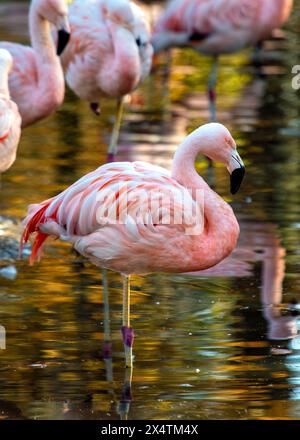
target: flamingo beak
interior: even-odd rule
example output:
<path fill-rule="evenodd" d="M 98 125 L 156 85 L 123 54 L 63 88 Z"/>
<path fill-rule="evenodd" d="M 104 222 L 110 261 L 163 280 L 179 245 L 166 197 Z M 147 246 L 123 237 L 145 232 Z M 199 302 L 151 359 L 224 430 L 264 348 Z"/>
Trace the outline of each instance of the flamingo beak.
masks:
<path fill-rule="evenodd" d="M 63 16 L 57 26 L 58 32 L 57 53 L 58 56 L 60 56 L 64 50 L 68 43 L 70 38 L 70 27 L 67 16 Z"/>
<path fill-rule="evenodd" d="M 237 152 L 236 149 L 232 154 L 229 166 L 230 178 L 230 186 L 231 194 L 236 194 L 239 190 L 245 175 L 245 167 L 241 158 Z"/>
<path fill-rule="evenodd" d="M 70 38 L 70 33 L 66 31 L 63 29 L 62 29 L 58 31 L 58 38 L 57 51 L 57 55 L 60 56 L 64 50 Z"/>
<path fill-rule="evenodd" d="M 230 177 L 231 190 L 231 194 L 236 194 L 240 188 L 242 182 L 245 174 L 245 167 L 241 167 L 234 170 Z"/>

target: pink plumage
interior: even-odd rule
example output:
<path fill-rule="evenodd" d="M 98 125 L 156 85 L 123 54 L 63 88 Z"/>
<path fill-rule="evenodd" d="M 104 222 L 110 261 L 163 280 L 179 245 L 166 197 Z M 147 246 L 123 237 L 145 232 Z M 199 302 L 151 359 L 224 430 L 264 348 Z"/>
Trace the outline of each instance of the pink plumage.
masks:
<path fill-rule="evenodd" d="M 287 19 L 292 9 L 293 0 L 172 0 L 155 26 L 153 40 L 154 47 L 157 51 L 173 46 L 191 46 L 203 53 L 214 55 L 235 52 L 247 46 L 256 44 L 269 36 L 273 29 L 280 27 Z"/>
<path fill-rule="evenodd" d="M 0 47 L 9 51 L 13 58 L 13 68 L 9 78 L 9 87 L 12 98 L 17 104 L 22 118 L 22 126 L 25 127 L 52 114 L 63 102 L 65 89 L 63 72 L 50 31 L 50 24 L 54 25 L 59 31 L 64 33 L 64 38 L 68 31 L 67 8 L 65 0 L 32 0 L 29 15 L 29 23 L 32 47 L 26 46 L 19 44 L 7 42 L 0 42 Z"/>
<path fill-rule="evenodd" d="M 6 171 L 14 163 L 21 134 L 21 118 L 17 106 L 10 98 L 8 87 L 8 75 L 12 68 L 13 62 L 12 58 L 9 52 L 3 49 L 0 49 L 0 173 Z"/>
<path fill-rule="evenodd" d="M 243 177 L 243 164 L 237 152 L 235 143 L 227 129 L 219 124 L 208 124 L 201 127 L 188 136 L 178 149 L 174 157 L 171 175 L 166 169 L 142 162 L 106 164 L 83 177 L 57 196 L 38 205 L 32 205 L 24 222 L 25 227 L 21 243 L 26 242 L 32 233 L 37 233 L 31 257 L 31 262 L 40 257 L 41 246 L 49 234 L 72 243 L 76 250 L 98 266 L 114 270 L 125 274 L 159 272 L 183 272 L 199 270 L 213 266 L 229 255 L 236 245 L 239 232 L 239 226 L 230 206 L 210 188 L 196 172 L 194 162 L 199 151 L 213 160 L 224 162 L 232 176 L 238 179 L 234 191 L 235 193 Z M 199 218 L 186 217 L 186 212 L 196 212 L 196 194 L 199 190 L 203 195 L 204 206 L 203 229 L 195 234 L 187 234 L 187 228 L 192 228 Z M 181 213 L 183 222 L 177 224 L 174 220 Z M 165 204 L 170 194 L 172 202 L 170 207 Z M 149 205 L 149 194 L 157 203 Z M 161 221 L 168 214 L 169 222 Z M 112 213 L 116 214 L 117 222 L 113 221 Z M 180 202 L 184 199 L 184 205 Z"/>
<path fill-rule="evenodd" d="M 99 102 L 101 98 L 106 96 L 118 98 L 130 93 L 149 74 L 151 66 L 153 49 L 150 43 L 150 36 L 149 29 L 141 9 L 134 3 L 128 0 L 74 0 L 70 6 L 69 11 L 72 38 L 62 57 L 62 61 L 68 85 L 80 98 L 91 103 Z"/>

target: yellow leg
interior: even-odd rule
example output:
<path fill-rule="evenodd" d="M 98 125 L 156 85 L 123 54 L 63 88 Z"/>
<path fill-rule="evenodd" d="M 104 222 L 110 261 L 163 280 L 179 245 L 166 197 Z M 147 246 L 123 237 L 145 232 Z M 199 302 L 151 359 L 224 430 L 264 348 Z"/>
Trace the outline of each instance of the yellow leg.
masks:
<path fill-rule="evenodd" d="M 119 138 L 120 129 L 122 120 L 124 103 L 124 98 L 122 97 L 117 100 L 117 106 L 116 119 L 114 125 L 108 150 L 108 161 L 113 161 L 114 157 L 117 153 L 117 146 Z"/>
<path fill-rule="evenodd" d="M 217 76 L 219 60 L 217 56 L 214 56 L 213 60 L 210 74 L 208 82 L 208 92 L 209 104 L 210 118 L 210 122 L 216 122 L 217 118 L 216 103 L 216 92 Z M 208 182 L 211 187 L 214 182 L 213 163 L 211 159 L 208 159 Z"/>
<path fill-rule="evenodd" d="M 132 353 L 133 342 L 134 338 L 134 334 L 133 330 L 130 326 L 130 277 L 122 274 L 123 280 L 123 312 L 122 329 L 123 341 L 124 345 L 125 357 L 126 367 L 131 368 L 133 364 Z"/>
<path fill-rule="evenodd" d="M 111 332 L 110 329 L 110 312 L 109 303 L 108 290 L 107 273 L 107 269 L 102 269 L 102 277 L 103 295 L 104 317 L 104 339 L 103 354 L 103 358 L 105 363 L 106 371 L 106 377 L 108 382 L 113 382 L 112 356 Z"/>
<path fill-rule="evenodd" d="M 104 339 L 109 342 L 111 341 L 110 322 L 110 310 L 109 306 L 108 289 L 107 275 L 107 271 L 106 269 L 102 269 L 102 275 L 103 295 L 104 315 Z"/>

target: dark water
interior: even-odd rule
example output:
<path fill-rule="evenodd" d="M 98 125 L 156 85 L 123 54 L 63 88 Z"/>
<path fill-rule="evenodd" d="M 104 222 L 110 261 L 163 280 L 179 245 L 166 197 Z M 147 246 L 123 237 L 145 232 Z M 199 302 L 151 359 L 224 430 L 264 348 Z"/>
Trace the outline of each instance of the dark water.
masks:
<path fill-rule="evenodd" d="M 113 273 L 108 274 L 111 315 L 112 360 L 103 360 L 104 312 L 102 297 L 101 272 L 72 253 L 68 245 L 56 241 L 49 244 L 42 262 L 30 268 L 26 261 L 15 261 L 13 257 L 18 228 L 12 221 L 2 219 L 0 230 L 0 252 L 5 258 L 0 267 L 16 266 L 16 279 L 0 278 L 0 323 L 7 331 L 6 350 L 0 350 L 0 418 L 76 418 L 115 419 L 128 412 L 128 419 L 253 419 L 300 418 L 300 341 L 296 336 L 298 324 L 295 302 L 300 300 L 299 229 L 299 142 L 300 134 L 299 111 L 300 94 L 291 88 L 291 66 L 299 63 L 300 9 L 298 4 L 285 30 L 286 40 L 277 39 L 267 42 L 263 64 L 264 80 L 257 76 L 249 49 L 234 56 L 222 58 L 218 89 L 218 117 L 232 130 L 247 168 L 247 178 L 240 193 L 232 200 L 229 194 L 227 171 L 216 166 L 216 191 L 232 203 L 242 229 L 239 246 L 231 258 L 219 267 L 204 274 L 170 276 L 160 275 L 132 278 L 132 322 L 136 332 L 134 368 L 132 382 L 132 402 L 121 403 L 125 376 L 120 330 L 122 302 L 120 276 Z M 11 170 L 2 176 L 0 210 L 2 216 L 18 220 L 25 215 L 27 205 L 55 195 L 82 175 L 104 163 L 115 103 L 104 101 L 100 120 L 91 114 L 86 103 L 81 102 L 69 92 L 64 105 L 53 117 L 24 130 L 17 160 Z M 208 114 L 205 90 L 210 60 L 189 51 L 174 51 L 172 57 L 160 56 L 151 77 L 126 105 L 119 159 L 143 159 L 169 168 L 175 148 L 190 130 L 207 121 Z M 0 38 L 26 42 L 26 5 L 0 4 Z M 206 162 L 200 158 L 197 167 L 199 173 L 206 174 Z"/>

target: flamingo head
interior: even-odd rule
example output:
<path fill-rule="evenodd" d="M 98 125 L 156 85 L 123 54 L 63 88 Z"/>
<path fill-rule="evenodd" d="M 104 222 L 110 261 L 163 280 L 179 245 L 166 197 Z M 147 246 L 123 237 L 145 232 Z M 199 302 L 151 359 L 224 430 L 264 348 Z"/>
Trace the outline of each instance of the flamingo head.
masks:
<path fill-rule="evenodd" d="M 139 49 L 139 52 L 142 59 L 142 80 L 149 75 L 151 68 L 152 64 L 153 52 L 154 52 L 153 47 L 151 43 L 151 33 L 150 26 L 144 12 L 138 4 L 131 2 L 131 7 L 133 11 L 135 19 L 134 30 L 134 35 L 136 43 Z"/>
<path fill-rule="evenodd" d="M 245 174 L 245 166 L 237 150 L 236 143 L 228 129 L 224 125 L 217 123 L 211 123 L 201 127 L 201 136 L 204 147 L 202 151 L 209 158 L 214 161 L 223 163 L 227 168 L 230 174 L 230 179 L 231 193 L 234 194 L 238 192 Z"/>
<path fill-rule="evenodd" d="M 102 12 L 105 18 L 110 21 L 118 25 L 126 28 L 129 30 L 133 30 L 134 24 L 134 17 L 129 0 L 119 0 L 109 1 L 107 0 L 103 2 L 102 8 Z"/>
<path fill-rule="evenodd" d="M 118 28 L 123 28 L 130 32 L 133 36 L 139 49 L 141 49 L 150 44 L 150 36 L 149 29 L 147 29 L 146 23 L 142 11 L 139 6 L 127 0 L 105 0 L 102 5 L 102 13 L 106 20 L 110 23 L 110 27 L 112 30 Z"/>
<path fill-rule="evenodd" d="M 66 0 L 35 0 L 34 2 L 37 6 L 37 11 L 44 19 L 48 21 L 53 25 L 54 25 L 58 32 L 57 55 L 61 55 L 67 44 L 69 40 L 70 36 L 70 27 L 68 17 L 68 9 Z"/>

